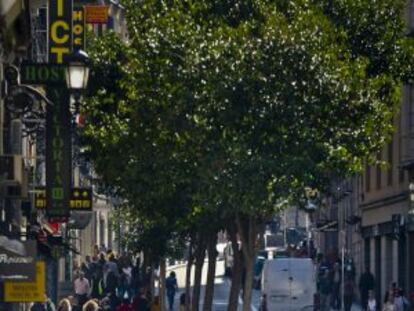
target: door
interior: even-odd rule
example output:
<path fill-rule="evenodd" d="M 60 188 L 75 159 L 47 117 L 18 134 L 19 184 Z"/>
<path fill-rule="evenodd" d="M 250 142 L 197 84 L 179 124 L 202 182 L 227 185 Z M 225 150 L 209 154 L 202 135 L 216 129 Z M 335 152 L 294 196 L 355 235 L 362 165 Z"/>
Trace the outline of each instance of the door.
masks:
<path fill-rule="evenodd" d="M 279 311 L 277 310 L 290 311 L 291 309 L 290 305 L 291 303 L 291 291 L 289 277 L 290 279 L 290 271 L 289 267 L 290 263 L 290 260 L 280 260 L 276 259 L 276 260 L 268 262 L 269 263 L 265 268 L 266 277 L 265 277 L 263 286 L 265 290 L 267 297 L 267 305 L 269 311 Z"/>
<path fill-rule="evenodd" d="M 316 286 L 315 273 L 313 265 L 311 262 L 306 262 L 292 261 L 290 280 L 291 296 L 291 310 L 300 310 L 304 307 L 313 305 L 314 301 L 314 295 L 316 292 Z"/>

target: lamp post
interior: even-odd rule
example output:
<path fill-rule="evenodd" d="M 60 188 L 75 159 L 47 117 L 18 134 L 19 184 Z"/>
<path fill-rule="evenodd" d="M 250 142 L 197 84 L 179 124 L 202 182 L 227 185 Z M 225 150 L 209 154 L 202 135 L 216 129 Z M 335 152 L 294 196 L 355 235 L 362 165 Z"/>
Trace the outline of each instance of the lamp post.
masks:
<path fill-rule="evenodd" d="M 79 112 L 80 104 L 80 98 L 82 91 L 86 90 L 88 82 L 89 76 L 89 58 L 86 52 L 80 50 L 76 50 L 69 59 L 69 61 L 65 70 L 66 85 L 71 95 L 73 95 L 74 101 L 74 108 L 72 112 L 75 119 Z M 65 280 L 69 282 L 72 278 L 71 264 L 72 258 L 71 252 L 69 249 L 69 254 L 65 258 Z M 70 230 L 67 223 L 65 230 L 65 237 L 70 244 L 71 242 L 69 240 L 70 234 Z"/>
<path fill-rule="evenodd" d="M 66 70 L 66 80 L 67 86 L 69 90 L 73 95 L 75 100 L 75 106 L 74 113 L 77 114 L 79 113 L 80 99 L 81 92 L 87 89 L 88 82 L 89 78 L 89 58 L 87 53 L 81 50 L 78 50 L 71 56 L 68 64 Z"/>

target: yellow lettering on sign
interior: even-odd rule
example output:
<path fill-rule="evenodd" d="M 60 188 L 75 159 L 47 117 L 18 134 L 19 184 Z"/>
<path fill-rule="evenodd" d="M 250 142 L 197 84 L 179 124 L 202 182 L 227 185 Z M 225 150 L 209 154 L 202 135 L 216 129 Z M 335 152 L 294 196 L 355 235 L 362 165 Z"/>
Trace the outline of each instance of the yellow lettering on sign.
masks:
<path fill-rule="evenodd" d="M 83 33 L 83 26 L 81 25 L 75 25 L 73 28 L 73 32 L 75 35 L 79 35 Z"/>
<path fill-rule="evenodd" d="M 83 11 L 81 10 L 79 11 L 75 11 L 74 10 L 73 15 L 72 17 L 73 21 L 83 21 Z"/>
<path fill-rule="evenodd" d="M 63 0 L 58 0 L 57 3 L 57 15 L 60 17 L 64 16 L 63 15 Z"/>
<path fill-rule="evenodd" d="M 57 63 L 63 63 L 63 55 L 69 53 L 69 49 L 68 48 L 58 47 L 52 47 L 50 52 L 57 55 Z"/>
<path fill-rule="evenodd" d="M 53 42 L 58 44 L 62 44 L 66 43 L 69 39 L 69 35 L 67 34 L 62 35 L 64 36 L 59 37 L 57 31 L 59 27 L 63 28 L 63 30 L 68 31 L 69 29 L 69 25 L 64 21 L 57 21 L 53 23 L 51 27 L 51 38 Z"/>

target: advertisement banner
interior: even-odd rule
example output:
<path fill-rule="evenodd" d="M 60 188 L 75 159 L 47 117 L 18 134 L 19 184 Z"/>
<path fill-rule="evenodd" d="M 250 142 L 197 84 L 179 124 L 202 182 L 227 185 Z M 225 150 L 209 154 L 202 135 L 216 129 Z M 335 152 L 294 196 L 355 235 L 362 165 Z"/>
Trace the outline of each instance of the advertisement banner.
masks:
<path fill-rule="evenodd" d="M 73 4 L 73 0 L 49 0 L 48 10 L 49 9 L 48 37 L 49 47 L 48 46 L 49 63 L 59 64 L 66 63 L 72 48 L 72 24 Z"/>
<path fill-rule="evenodd" d="M 69 109 L 69 96 L 68 91 L 65 87 L 60 88 L 56 87 L 47 89 L 47 97 L 53 102 L 54 106 L 48 106 L 46 114 L 46 208 L 46 214 L 51 221 L 60 222 L 66 221 L 70 214 L 69 206 L 70 204 L 72 173 L 72 161 L 71 120 L 71 115 Z"/>
<path fill-rule="evenodd" d="M 13 302 L 45 302 L 46 286 L 46 275 L 45 262 L 41 261 L 38 261 L 35 266 L 36 276 L 34 282 L 4 282 L 4 301 L 12 303 Z"/>
<path fill-rule="evenodd" d="M 109 14 L 109 8 L 108 6 L 100 5 L 88 5 L 85 7 L 86 19 L 86 23 L 91 24 L 105 24 L 108 22 Z"/>
<path fill-rule="evenodd" d="M 34 281 L 36 276 L 36 241 L 32 240 L 26 241 L 22 241 L 14 239 L 11 239 L 5 236 L 0 236 L 0 281 L 10 280 L 11 281 Z"/>

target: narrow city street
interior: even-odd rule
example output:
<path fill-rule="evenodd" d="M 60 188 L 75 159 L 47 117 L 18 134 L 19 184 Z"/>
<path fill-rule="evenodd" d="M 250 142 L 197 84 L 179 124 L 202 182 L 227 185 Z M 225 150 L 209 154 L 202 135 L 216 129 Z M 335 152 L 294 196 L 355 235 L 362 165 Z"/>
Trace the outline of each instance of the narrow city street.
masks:
<path fill-rule="evenodd" d="M 198 267 L 191 277 L 195 291 L 191 308 L 212 311 L 310 311 L 330 311 L 331 305 L 344 311 L 361 311 L 361 304 L 371 310 L 414 311 L 414 0 L 70 0 L 0 0 L 0 311 L 166 311 L 166 305 L 154 288 L 162 290 L 176 311 L 183 311 L 178 302 L 185 290 L 186 260 Z M 208 263 L 218 258 L 216 271 L 210 270 L 207 288 Z M 165 276 L 165 261 L 182 263 L 169 267 Z M 232 280 L 240 280 L 244 299 Z M 199 268 L 205 262 L 200 281 Z"/>
<path fill-rule="evenodd" d="M 230 279 L 224 276 L 224 261 L 218 261 L 217 263 L 215 285 L 214 297 L 213 306 L 213 311 L 223 311 L 227 310 L 228 300 L 230 289 L 231 283 Z M 184 292 L 185 280 L 185 265 L 180 265 L 176 266 L 168 267 L 168 271 L 175 271 L 177 275 L 177 279 L 179 290 L 176 296 L 176 308 L 179 303 L 179 296 Z M 202 307 L 204 300 L 205 285 L 207 278 L 207 261 L 203 268 L 202 285 L 202 289 L 200 303 L 200 307 Z M 251 311 L 258 311 L 260 302 L 260 291 L 254 289 L 253 294 L 253 302 L 251 307 Z M 242 304 L 241 296 L 239 299 L 239 310 L 241 310 Z"/>

